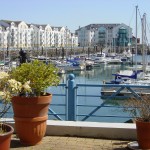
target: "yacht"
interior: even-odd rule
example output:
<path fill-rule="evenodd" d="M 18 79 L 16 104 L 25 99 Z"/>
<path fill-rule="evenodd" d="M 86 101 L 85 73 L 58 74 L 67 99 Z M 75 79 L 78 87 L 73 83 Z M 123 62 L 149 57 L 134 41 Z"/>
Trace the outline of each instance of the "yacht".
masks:
<path fill-rule="evenodd" d="M 110 59 L 111 58 L 106 57 L 106 54 L 102 52 L 103 53 L 98 53 L 92 58 L 94 61 L 94 63 L 108 63 Z"/>
<path fill-rule="evenodd" d="M 111 74 L 115 76 L 114 80 L 112 80 L 108 82 L 104 81 L 104 84 L 110 84 L 127 85 L 135 85 L 142 86 L 140 85 L 145 86 L 150 86 L 150 74 L 147 74 L 147 75 L 142 71 L 144 70 L 131 71 L 133 70 L 126 70 L 115 74 Z M 121 87 L 116 87 L 110 86 L 112 87 L 102 87 L 101 92 L 102 96 L 111 96 L 112 94 L 117 92 L 120 88 Z M 137 87 L 131 89 L 138 94 L 150 94 L 149 89 L 145 88 L 135 88 Z M 125 88 L 121 90 L 117 95 L 122 96 L 133 96 L 133 94 L 129 89 Z"/>

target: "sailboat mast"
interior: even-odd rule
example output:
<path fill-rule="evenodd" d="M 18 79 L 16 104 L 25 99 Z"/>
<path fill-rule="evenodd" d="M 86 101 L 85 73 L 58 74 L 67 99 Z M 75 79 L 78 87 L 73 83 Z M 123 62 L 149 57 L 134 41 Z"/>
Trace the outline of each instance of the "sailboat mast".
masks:
<path fill-rule="evenodd" d="M 142 58 L 144 59 L 142 60 L 143 66 L 143 71 L 146 72 L 146 67 L 147 63 L 146 56 L 147 55 L 146 50 L 146 14 L 144 13 L 142 20 L 142 46 L 143 54 L 142 52 L 143 56 Z"/>
<path fill-rule="evenodd" d="M 136 35 L 135 48 L 135 69 L 137 73 L 137 12 L 138 6 L 136 6 Z"/>

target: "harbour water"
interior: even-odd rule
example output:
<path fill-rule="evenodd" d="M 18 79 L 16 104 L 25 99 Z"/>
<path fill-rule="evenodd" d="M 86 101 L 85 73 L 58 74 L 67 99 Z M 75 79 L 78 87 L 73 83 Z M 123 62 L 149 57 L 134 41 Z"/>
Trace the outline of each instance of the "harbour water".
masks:
<path fill-rule="evenodd" d="M 91 70 L 79 71 L 72 71 L 66 73 L 61 76 L 62 82 L 62 83 L 66 83 L 68 78 L 68 75 L 73 73 L 75 76 L 75 83 L 90 84 L 103 84 L 103 81 L 108 81 L 113 79 L 115 77 L 111 74 L 118 72 L 120 70 L 124 70 L 132 66 L 124 65 L 114 65 L 102 64 L 98 67 L 96 67 Z M 103 107 L 95 112 L 94 115 L 99 115 L 103 117 L 90 117 L 85 121 L 89 121 L 108 122 L 124 122 L 128 120 L 129 120 L 129 118 L 111 117 L 105 117 L 107 114 L 107 116 L 111 115 L 128 116 L 130 115 L 126 113 L 120 108 Z M 78 105 L 94 105 L 99 106 L 105 101 L 99 97 L 80 97 L 76 100 L 78 101 Z M 90 95 L 91 94 L 100 95 L 101 89 L 102 88 L 84 87 L 79 87 L 78 90 L 78 94 L 86 95 L 86 94 Z M 84 117 L 80 114 L 88 114 L 95 108 L 88 107 L 84 107 L 78 106 L 77 110 L 77 114 L 79 114 L 82 116 L 78 116 L 77 119 L 77 120 L 81 121 Z M 58 88 L 49 88 L 50 92 L 55 93 L 59 93 L 63 94 L 65 89 L 66 88 L 60 87 L 56 87 Z M 58 112 L 61 114 L 65 113 L 65 109 L 62 107 L 52 106 L 53 110 L 58 113 Z M 66 100 L 61 97 L 57 97 L 52 103 L 59 103 L 64 104 L 65 101 Z M 138 62 L 142 61 L 142 56 L 137 56 L 138 60 Z M 65 117 L 63 116 L 62 117 L 65 121 Z M 133 60 L 135 63 L 135 56 Z M 107 105 L 111 106 L 111 104 L 106 105 L 109 106 Z"/>
<path fill-rule="evenodd" d="M 90 84 L 103 84 L 103 81 L 108 81 L 113 79 L 114 78 L 112 74 L 117 72 L 120 70 L 124 70 L 128 68 L 130 66 L 126 65 L 112 65 L 102 64 L 98 67 L 96 67 L 91 70 L 77 71 L 70 71 L 65 74 L 60 75 L 61 79 L 61 83 L 67 83 L 69 73 L 70 74 L 74 74 L 75 76 L 75 83 Z M 100 109 L 99 109 L 94 113 L 95 117 L 90 117 L 85 121 L 104 122 L 124 122 L 128 120 L 129 120 L 129 118 L 111 117 L 105 117 L 106 115 L 108 116 L 112 115 L 116 116 L 129 116 L 128 114 L 123 112 L 121 108 L 109 107 L 104 107 Z M 58 114 L 64 120 L 66 119 L 65 112 L 66 114 L 65 104 L 66 106 L 66 101 L 65 96 L 53 96 L 52 104 L 50 106 L 51 109 Z M 77 100 L 78 105 L 92 105 L 99 106 L 105 101 L 99 97 L 79 97 Z M 102 88 L 86 87 L 80 87 L 79 89 L 78 87 L 78 92 L 79 96 L 80 94 L 87 95 L 85 94 L 91 95 L 89 94 L 96 95 L 100 95 L 101 89 Z M 86 107 L 78 106 L 77 110 L 77 114 L 81 115 L 77 117 L 77 120 L 80 121 L 83 119 L 85 114 L 88 114 L 95 108 L 91 107 Z M 64 94 L 66 89 L 65 87 L 50 87 L 49 89 L 48 87 L 48 92 L 56 94 Z M 10 112 L 7 117 L 13 117 L 12 111 L 10 108 Z M 56 119 L 53 115 L 49 115 L 49 119 L 55 120 Z M 142 56 L 138 56 L 138 61 L 142 60 Z M 112 106 L 115 104 L 108 104 L 105 106 Z M 96 115 L 100 115 L 102 117 L 97 117 Z M 135 57 L 134 60 L 135 62 Z"/>

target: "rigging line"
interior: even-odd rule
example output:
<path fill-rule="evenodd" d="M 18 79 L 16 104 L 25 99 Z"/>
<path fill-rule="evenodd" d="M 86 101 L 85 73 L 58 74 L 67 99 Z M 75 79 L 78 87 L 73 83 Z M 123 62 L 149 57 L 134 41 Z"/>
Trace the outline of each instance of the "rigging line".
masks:
<path fill-rule="evenodd" d="M 139 14 L 140 20 L 140 24 L 142 24 L 142 18 L 139 8 L 137 10 Z M 139 28 L 139 25 L 138 26 Z"/>
<path fill-rule="evenodd" d="M 137 21 L 137 29 L 135 30 L 138 30 L 134 32 L 136 33 L 135 34 L 137 33 L 135 32 L 139 31 L 140 25 L 141 25 L 141 20 L 142 20 L 140 12 L 138 8 L 138 5 L 137 7 L 137 12 L 139 12 L 140 20 L 138 23 Z"/>
<path fill-rule="evenodd" d="M 137 30 L 139 30 L 141 23 L 140 21 L 138 24 L 138 26 Z"/>
<path fill-rule="evenodd" d="M 140 33 L 138 32 L 141 24 L 141 22 L 138 22 L 137 27 L 137 34 Z"/>
<path fill-rule="evenodd" d="M 139 9 L 138 10 L 140 18 L 141 19 L 142 19 Z"/>
<path fill-rule="evenodd" d="M 135 13 L 135 9 L 133 9 L 132 15 L 129 23 L 129 27 L 131 25 L 131 21 L 132 21 Z"/>
<path fill-rule="evenodd" d="M 150 31 L 149 24 L 147 22 L 146 25 L 147 23 L 147 28 L 150 33 Z"/>
<path fill-rule="evenodd" d="M 150 34 L 150 30 L 149 25 L 146 21 L 147 28 Z M 146 40 L 148 44 L 148 39 L 146 35 Z"/>
<path fill-rule="evenodd" d="M 130 20 L 129 23 L 129 34 L 131 32 L 130 30 L 131 26 L 130 28 L 131 24 L 131 20 L 132 21 L 135 14 L 135 9 L 133 9 L 132 15 Z M 129 39 L 129 44 L 131 41 L 129 37 Z M 129 48 L 130 50 L 130 45 Z"/>

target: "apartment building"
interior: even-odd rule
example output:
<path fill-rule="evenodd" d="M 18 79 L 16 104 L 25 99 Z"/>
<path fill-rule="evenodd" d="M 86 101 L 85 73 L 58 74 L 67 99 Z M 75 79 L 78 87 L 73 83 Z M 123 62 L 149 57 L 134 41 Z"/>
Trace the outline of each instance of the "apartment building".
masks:
<path fill-rule="evenodd" d="M 105 47 L 108 46 L 112 45 L 115 46 L 125 46 L 129 45 L 132 41 L 132 28 L 122 23 L 123 24 L 90 24 L 86 26 L 82 27 L 79 27 L 79 29 L 75 31 L 78 36 L 78 40 L 79 46 L 92 46 L 96 45 Z"/>
<path fill-rule="evenodd" d="M 21 49 L 19 48 L 32 49 L 36 48 L 39 49 L 43 48 L 66 47 L 74 47 L 78 46 L 78 38 L 75 34 L 71 33 L 69 29 L 66 27 L 58 27 L 50 26 L 48 23 L 47 25 L 31 24 L 26 23 L 23 21 L 16 21 L 4 20 L 0 20 L 0 47 L 3 48 L 12 48 Z"/>

